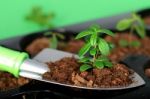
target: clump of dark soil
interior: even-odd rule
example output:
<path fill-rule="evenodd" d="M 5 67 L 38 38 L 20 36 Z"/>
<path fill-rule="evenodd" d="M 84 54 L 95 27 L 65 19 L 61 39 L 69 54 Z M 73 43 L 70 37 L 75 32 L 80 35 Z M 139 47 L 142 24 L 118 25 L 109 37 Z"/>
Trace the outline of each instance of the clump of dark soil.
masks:
<path fill-rule="evenodd" d="M 0 72 L 0 90 L 7 90 L 19 87 L 28 83 L 29 83 L 29 79 L 28 79 L 21 77 L 17 78 L 10 74 L 11 73 L 4 72 Z"/>
<path fill-rule="evenodd" d="M 61 83 L 74 85 L 78 86 L 91 87 L 99 87 L 103 88 L 108 87 L 112 87 L 116 86 L 118 87 L 127 86 L 132 83 L 132 78 L 129 77 L 133 74 L 132 73 L 125 65 L 121 64 L 115 64 L 114 62 L 114 66 L 112 68 L 96 69 L 92 69 L 88 71 L 82 72 L 79 71 L 79 66 L 80 68 L 81 63 L 78 63 L 78 60 L 73 57 L 67 57 L 55 62 L 51 62 L 47 63 L 49 67 L 51 70 L 51 72 L 48 72 L 43 75 L 43 79 L 44 79 Z"/>
<path fill-rule="evenodd" d="M 116 33 L 115 37 L 107 36 L 105 38 L 107 41 L 115 44 L 115 47 L 111 52 L 109 56 L 109 58 L 113 61 L 118 62 L 124 58 L 128 55 L 130 54 L 134 54 L 141 55 L 141 54 L 146 55 L 150 55 L 150 46 L 147 45 L 149 45 L 148 43 L 150 42 L 150 38 L 148 37 L 143 38 L 145 39 L 141 39 L 134 35 L 131 35 L 131 38 L 130 36 L 129 38 L 130 35 L 128 33 Z M 133 41 L 137 41 L 141 42 L 141 45 L 138 47 L 123 47 L 119 45 L 119 41 L 122 39 L 129 41 L 129 39 Z"/>
<path fill-rule="evenodd" d="M 45 37 L 41 37 L 41 38 L 36 39 L 31 42 L 25 49 L 25 51 L 29 53 L 32 57 L 33 56 L 39 53 L 42 49 L 47 48 L 50 46 L 50 43 L 49 39 Z"/>

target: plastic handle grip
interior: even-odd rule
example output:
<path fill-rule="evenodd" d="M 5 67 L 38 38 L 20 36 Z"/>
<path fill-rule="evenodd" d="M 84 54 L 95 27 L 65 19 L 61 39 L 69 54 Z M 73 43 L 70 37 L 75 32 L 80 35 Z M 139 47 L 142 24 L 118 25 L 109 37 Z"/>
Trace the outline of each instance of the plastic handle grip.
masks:
<path fill-rule="evenodd" d="M 0 46 L 0 69 L 1 71 L 5 71 L 10 73 L 14 75 L 16 77 L 20 76 L 19 75 L 19 72 L 21 64 L 25 61 L 24 60 L 28 58 L 29 57 L 27 53 L 16 51 L 6 48 Z"/>

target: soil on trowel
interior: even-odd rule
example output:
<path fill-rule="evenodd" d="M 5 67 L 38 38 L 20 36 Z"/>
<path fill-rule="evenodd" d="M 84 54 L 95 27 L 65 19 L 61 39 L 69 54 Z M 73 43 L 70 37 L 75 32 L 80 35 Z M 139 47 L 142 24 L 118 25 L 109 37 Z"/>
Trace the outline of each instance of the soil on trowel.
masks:
<path fill-rule="evenodd" d="M 66 57 L 60 60 L 55 62 L 51 62 L 47 63 L 49 67 L 51 70 L 51 72 L 48 72 L 43 75 L 43 79 L 44 79 L 48 80 L 65 84 L 73 85 L 78 86 L 91 87 L 108 88 L 116 86 L 114 87 L 122 87 L 127 86 L 132 83 L 132 79 L 131 76 L 133 73 L 129 68 L 122 64 L 114 63 L 112 64 L 114 65 L 112 68 L 96 69 L 97 68 L 82 72 L 79 71 L 79 67 L 81 66 L 81 63 L 77 62 L 79 61 L 73 57 Z"/>

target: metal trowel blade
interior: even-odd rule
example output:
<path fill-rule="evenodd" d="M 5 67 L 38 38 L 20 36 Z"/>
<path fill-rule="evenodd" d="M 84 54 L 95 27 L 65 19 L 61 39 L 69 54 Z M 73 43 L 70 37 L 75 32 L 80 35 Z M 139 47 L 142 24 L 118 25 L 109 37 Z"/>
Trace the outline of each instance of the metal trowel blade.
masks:
<path fill-rule="evenodd" d="M 48 48 L 47 48 L 43 50 L 39 53 L 39 54 L 34 57 L 33 59 L 43 63 L 48 62 L 54 62 L 61 59 L 65 57 L 70 57 L 75 56 L 73 57 L 78 58 L 78 56 L 74 54 L 70 53 L 57 50 Z M 38 80 L 54 84 L 56 84 L 68 87 L 72 87 L 82 89 L 98 90 L 119 90 L 133 88 L 138 87 L 146 84 L 145 83 L 145 82 L 140 75 L 135 72 L 134 72 L 133 76 L 132 74 L 133 83 L 128 86 L 123 87 L 119 87 L 105 88 L 94 88 L 86 87 L 76 86 L 65 84 L 60 83 L 51 81 L 48 81 L 41 78 L 42 79 L 36 79 Z"/>

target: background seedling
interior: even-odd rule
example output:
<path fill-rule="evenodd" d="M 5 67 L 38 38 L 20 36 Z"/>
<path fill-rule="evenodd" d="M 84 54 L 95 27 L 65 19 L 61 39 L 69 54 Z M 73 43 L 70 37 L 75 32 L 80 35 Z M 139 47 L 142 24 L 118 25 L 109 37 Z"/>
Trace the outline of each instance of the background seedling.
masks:
<path fill-rule="evenodd" d="M 128 47 L 138 47 L 142 44 L 138 41 L 133 41 L 131 40 L 131 36 L 133 32 L 133 31 L 137 31 L 135 32 L 142 38 L 144 38 L 146 35 L 144 23 L 140 16 L 136 15 L 138 14 L 133 13 L 131 18 L 127 18 L 122 20 L 118 22 L 117 27 L 118 30 L 121 31 L 128 29 L 130 29 L 129 34 L 130 32 L 129 36 L 130 34 L 129 39 L 129 41 L 122 39 L 119 41 L 120 46 L 126 47 L 130 46 Z"/>
<path fill-rule="evenodd" d="M 53 12 L 45 13 L 44 12 L 41 7 L 37 6 L 32 8 L 30 14 L 29 12 L 29 16 L 28 14 L 25 18 L 28 22 L 29 21 L 33 22 L 43 27 L 45 27 L 52 28 L 53 26 L 52 21 L 54 18 L 55 17 Z"/>
<path fill-rule="evenodd" d="M 53 12 L 45 13 L 43 12 L 41 7 L 33 7 L 33 8 L 30 13 L 30 14 L 26 16 L 26 20 L 33 22 L 43 27 L 46 27 L 50 29 L 53 27 L 53 24 L 51 23 L 54 17 L 54 13 Z M 49 36 L 50 41 L 51 43 L 50 42 L 50 47 L 56 49 L 58 45 L 58 38 L 63 39 L 64 39 L 64 36 L 62 34 L 53 32 L 47 32 L 43 35 L 48 36 Z"/>
<path fill-rule="evenodd" d="M 65 38 L 63 34 L 52 32 L 47 32 L 46 31 L 45 36 L 51 36 L 49 37 L 50 43 L 50 48 L 57 49 L 58 45 L 58 41 L 60 41 L 57 39 L 62 39 L 63 40 Z"/>
<path fill-rule="evenodd" d="M 109 67 L 108 68 L 113 66 L 113 65 L 109 60 L 107 57 L 107 56 L 110 52 L 110 47 L 108 43 L 101 37 L 103 33 L 111 36 L 114 36 L 114 33 L 109 30 L 105 29 L 102 28 L 97 25 L 94 25 L 92 26 L 88 29 L 79 33 L 76 37 L 76 39 L 81 39 L 79 38 L 87 37 L 88 35 L 89 39 L 87 39 L 84 46 L 80 49 L 79 54 L 80 59 L 79 60 L 79 61 L 84 64 L 80 67 L 80 72 L 85 71 L 91 68 L 97 68 L 101 69 L 105 67 Z M 87 53 L 91 55 L 89 57 L 84 54 L 88 54 Z"/>

